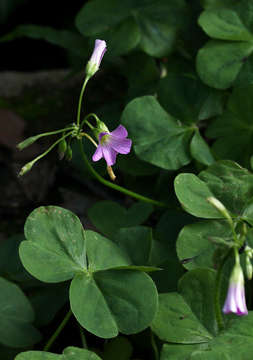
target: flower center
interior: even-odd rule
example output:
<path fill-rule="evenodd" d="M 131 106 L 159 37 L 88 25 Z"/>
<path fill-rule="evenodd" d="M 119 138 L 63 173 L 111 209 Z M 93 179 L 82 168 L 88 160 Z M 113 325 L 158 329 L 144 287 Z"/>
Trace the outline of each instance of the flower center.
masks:
<path fill-rule="evenodd" d="M 104 134 L 106 135 L 103 135 L 100 141 L 101 145 L 107 144 L 109 142 L 110 136 L 109 134 Z"/>

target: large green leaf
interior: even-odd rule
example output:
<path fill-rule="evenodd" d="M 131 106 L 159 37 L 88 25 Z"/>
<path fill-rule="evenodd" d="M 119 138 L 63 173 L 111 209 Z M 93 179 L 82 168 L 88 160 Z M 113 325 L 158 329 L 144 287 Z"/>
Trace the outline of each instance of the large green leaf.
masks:
<path fill-rule="evenodd" d="M 171 51 L 175 41 L 178 30 L 182 25 L 186 16 L 185 7 L 185 2 L 182 0 L 175 0 L 168 2 L 165 0 L 156 1 L 152 0 L 135 2 L 131 0 L 126 0 L 121 4 L 115 0 L 108 0 L 105 2 L 102 0 L 95 0 L 84 5 L 78 14 L 76 20 L 77 27 L 82 34 L 86 36 L 94 36 L 102 38 L 104 33 L 106 39 L 106 32 L 110 33 L 109 44 L 116 44 L 117 49 L 120 45 L 120 50 L 118 54 L 127 52 L 134 46 L 139 45 L 147 53 L 152 56 L 162 56 L 167 54 Z M 119 26 L 123 27 L 124 31 L 118 32 Z M 131 47 L 129 40 L 130 37 L 135 40 L 131 42 Z"/>
<path fill-rule="evenodd" d="M 219 158 L 230 159 L 238 162 L 243 165 L 249 166 L 250 158 L 253 152 L 252 138 L 253 134 L 252 123 L 252 118 L 251 118 L 253 110 L 252 100 L 253 92 L 253 86 L 251 85 L 241 88 L 234 88 L 233 93 L 230 95 L 225 112 L 211 123 L 207 130 L 206 135 L 211 138 L 216 140 L 213 146 L 213 151 Z"/>
<path fill-rule="evenodd" d="M 110 270 L 106 271 L 99 271 L 93 274 L 88 274 L 76 275 L 71 284 L 70 291 L 70 299 L 72 311 L 81 325 L 89 331 L 102 338 L 108 338 L 117 336 L 119 331 L 125 334 L 137 333 L 146 328 L 151 322 L 156 312 L 157 306 L 157 293 L 154 284 L 148 275 L 141 272 L 126 270 Z"/>
<path fill-rule="evenodd" d="M 33 327 L 32 322 L 34 319 L 34 313 L 30 303 L 24 294 L 18 286 L 0 277 L 0 320 L 1 324 L 0 331 L 0 343 L 4 345 L 16 348 L 31 346 L 40 340 L 40 333 Z"/>
<path fill-rule="evenodd" d="M 101 358 L 93 352 L 90 351 L 85 349 L 81 349 L 76 347 L 69 347 L 64 350 L 62 355 L 54 354 L 50 352 L 38 351 L 29 351 L 23 352 L 19 354 L 15 357 L 15 360 L 101 360 Z"/>
<path fill-rule="evenodd" d="M 190 145 L 190 149 L 192 157 L 201 163 L 207 165 L 211 165 L 215 161 L 213 156 L 208 145 L 200 134 L 198 130 L 197 130 L 194 135 L 191 141 Z"/>
<path fill-rule="evenodd" d="M 180 122 L 175 119 L 164 110 L 153 96 L 143 96 L 145 97 L 136 98 L 127 105 L 122 115 L 122 123 L 126 126 L 129 131 L 129 136 L 132 138 L 135 152 L 140 159 L 165 169 L 175 170 L 190 162 L 189 145 L 190 138 L 194 129 L 190 127 L 183 126 Z"/>
<path fill-rule="evenodd" d="M 153 209 L 152 205 L 142 202 L 133 204 L 129 209 L 126 209 L 120 205 L 115 202 L 109 201 L 100 201 L 93 205 L 88 211 L 88 215 L 90 219 L 97 229 L 110 238 L 113 238 L 115 233 L 122 227 L 130 227 L 138 225 L 144 222 L 148 218 L 151 213 Z"/>
<path fill-rule="evenodd" d="M 34 210 L 29 216 L 25 224 L 25 235 L 27 239 L 20 244 L 20 254 L 21 260 L 26 270 L 41 281 L 52 282 L 57 282 L 67 280 L 72 278 L 76 272 L 83 271 L 86 267 L 86 259 L 84 231 L 79 219 L 71 212 L 62 208 L 51 206 L 46 207 L 40 207 Z"/>

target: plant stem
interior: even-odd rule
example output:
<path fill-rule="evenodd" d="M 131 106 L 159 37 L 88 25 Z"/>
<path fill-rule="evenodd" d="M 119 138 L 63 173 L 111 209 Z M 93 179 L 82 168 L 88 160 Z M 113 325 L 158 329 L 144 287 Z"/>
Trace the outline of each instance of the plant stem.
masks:
<path fill-rule="evenodd" d="M 231 249 L 229 249 L 229 250 L 225 256 L 224 257 L 217 271 L 215 286 L 215 300 L 214 302 L 216 319 L 218 327 L 219 332 L 220 331 L 224 329 L 224 324 L 220 302 L 221 282 L 222 278 L 222 270 L 225 264 L 231 253 Z"/>
<path fill-rule="evenodd" d="M 46 344 L 43 350 L 44 351 L 48 351 L 65 326 L 70 318 L 72 314 L 72 312 L 70 309 L 56 330 L 50 338 Z"/>
<path fill-rule="evenodd" d="M 77 120 L 77 125 L 79 128 L 80 121 L 81 107 L 84 91 L 86 87 L 87 83 L 89 79 L 90 78 L 86 76 L 86 78 L 85 79 L 80 93 L 78 105 Z"/>
<path fill-rule="evenodd" d="M 95 147 L 99 146 L 97 144 L 91 136 L 84 132 L 82 133 L 81 134 L 81 135 L 86 137 L 87 138 L 92 142 Z"/>
<path fill-rule="evenodd" d="M 70 132 L 66 134 L 60 138 L 48 148 L 45 152 L 41 154 L 36 158 L 33 161 L 34 163 L 41 159 L 41 158 L 45 156 L 60 142 L 71 134 L 73 132 Z"/>
<path fill-rule="evenodd" d="M 80 335 L 82 343 L 82 345 L 84 349 L 88 349 L 87 343 L 83 328 L 80 327 Z"/>
<path fill-rule="evenodd" d="M 79 140 L 80 149 L 83 160 L 89 171 L 98 181 L 107 186 L 115 190 L 142 201 L 161 207 L 168 207 L 166 204 L 141 195 L 120 186 L 112 183 L 108 181 L 98 174 L 95 170 L 91 165 L 87 158 L 83 148 L 82 140 Z"/>

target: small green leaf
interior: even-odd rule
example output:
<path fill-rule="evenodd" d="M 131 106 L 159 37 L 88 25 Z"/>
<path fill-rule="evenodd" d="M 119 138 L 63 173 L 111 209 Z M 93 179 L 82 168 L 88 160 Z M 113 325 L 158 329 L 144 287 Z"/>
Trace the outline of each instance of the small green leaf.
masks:
<path fill-rule="evenodd" d="M 233 239 L 232 238 L 231 230 L 226 220 L 214 220 L 210 221 L 205 221 L 185 226 L 180 232 L 177 241 L 177 254 L 184 267 L 188 269 L 188 270 L 196 268 L 206 268 L 208 267 L 213 268 L 218 266 L 215 262 L 214 253 L 216 249 L 212 240 L 213 237 L 217 237 L 221 238 L 225 241 L 229 241 Z"/>
<path fill-rule="evenodd" d="M 86 242 L 88 261 L 88 269 L 90 272 L 94 272 L 102 270 L 110 269 L 121 266 L 127 266 L 131 264 L 131 262 L 124 250 L 120 248 L 111 241 L 97 233 L 92 231 L 86 231 L 85 236 L 86 234 Z"/>
<path fill-rule="evenodd" d="M 205 182 L 199 179 L 196 175 L 188 173 L 180 173 L 175 179 L 174 185 L 176 194 L 181 204 L 186 211 L 195 216 L 203 218 L 221 218 L 223 217 L 218 210 L 211 205 L 206 199 L 209 197 L 215 197 Z"/>
<path fill-rule="evenodd" d="M 211 335 L 201 324 L 181 295 L 176 293 L 159 294 L 159 308 L 154 320 L 153 321 L 151 327 L 154 332 L 161 340 L 169 342 L 185 344 L 204 343 L 209 341 L 212 337 Z"/>
<path fill-rule="evenodd" d="M 253 41 L 253 36 L 244 25 L 236 12 L 232 10 L 224 8 L 216 8 L 218 9 L 207 10 L 203 12 L 200 16 L 198 20 L 199 24 L 208 35 L 213 38 L 222 40 L 245 41 Z"/>
<path fill-rule="evenodd" d="M 35 329 L 31 323 L 34 319 L 34 313 L 30 303 L 20 288 L 16 285 L 0 277 L 0 320 L 1 324 L 0 331 L 0 343 L 4 345 L 16 348 L 31 346 L 40 340 L 40 334 L 37 329 Z"/>
<path fill-rule="evenodd" d="M 197 130 L 194 135 L 191 141 L 190 145 L 190 149 L 192 157 L 201 163 L 208 166 L 211 165 L 215 161 L 209 147 L 205 141 L 200 134 L 198 130 Z"/>
<path fill-rule="evenodd" d="M 114 238 L 114 236 L 118 229 L 125 227 L 130 227 L 138 225 L 144 222 L 149 216 L 153 210 L 152 205 L 147 203 L 142 202 L 133 204 L 129 209 L 126 209 L 120 205 L 115 202 L 109 201 L 100 201 L 93 205 L 88 211 L 88 215 L 90 219 L 97 229 L 110 238 Z"/>
<path fill-rule="evenodd" d="M 229 42 L 214 40 L 210 40 L 204 47 L 199 50 L 197 57 L 197 70 L 202 81 L 208 85 L 218 89 L 226 89 L 232 85 L 236 79 L 245 61 L 251 54 L 253 50 L 253 42 Z"/>

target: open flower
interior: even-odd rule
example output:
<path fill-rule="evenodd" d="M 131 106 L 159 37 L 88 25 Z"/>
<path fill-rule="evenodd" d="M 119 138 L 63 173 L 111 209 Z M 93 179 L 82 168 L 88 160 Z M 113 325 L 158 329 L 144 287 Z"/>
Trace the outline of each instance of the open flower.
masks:
<path fill-rule="evenodd" d="M 117 153 L 124 154 L 128 154 L 131 149 L 132 141 L 129 139 L 127 139 L 128 133 L 125 127 L 120 124 L 114 131 L 110 132 L 101 132 L 98 137 L 99 140 L 99 144 L 92 158 L 93 161 L 97 161 L 104 157 L 108 166 L 114 165 L 116 161 L 116 157 Z"/>
<path fill-rule="evenodd" d="M 103 57 L 106 51 L 106 42 L 103 40 L 96 39 L 95 42 L 95 46 L 91 57 L 87 64 L 86 68 L 86 72 L 87 76 L 91 77 L 92 76 L 99 70 L 99 67 Z"/>
<path fill-rule="evenodd" d="M 244 276 L 241 267 L 239 263 L 237 263 L 234 267 L 232 273 L 230 277 L 229 286 L 226 300 L 223 309 L 224 314 L 233 313 L 240 316 L 249 314 L 246 305 L 245 299 L 244 280 Z"/>

